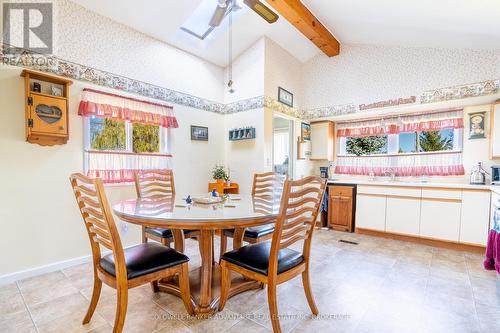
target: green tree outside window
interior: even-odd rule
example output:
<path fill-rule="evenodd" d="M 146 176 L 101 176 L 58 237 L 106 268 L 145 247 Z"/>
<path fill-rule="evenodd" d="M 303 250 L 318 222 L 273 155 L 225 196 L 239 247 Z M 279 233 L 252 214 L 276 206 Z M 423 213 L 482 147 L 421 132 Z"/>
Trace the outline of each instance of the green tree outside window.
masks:
<path fill-rule="evenodd" d="M 159 134 L 159 126 L 151 125 L 147 125 L 137 123 L 133 125 L 132 135 L 133 151 L 135 153 L 154 153 L 160 151 Z"/>
<path fill-rule="evenodd" d="M 125 124 L 124 122 L 116 121 L 109 119 L 95 118 L 90 120 L 90 125 L 91 131 L 90 130 L 91 139 L 91 148 L 97 150 L 126 150 L 126 135 Z"/>

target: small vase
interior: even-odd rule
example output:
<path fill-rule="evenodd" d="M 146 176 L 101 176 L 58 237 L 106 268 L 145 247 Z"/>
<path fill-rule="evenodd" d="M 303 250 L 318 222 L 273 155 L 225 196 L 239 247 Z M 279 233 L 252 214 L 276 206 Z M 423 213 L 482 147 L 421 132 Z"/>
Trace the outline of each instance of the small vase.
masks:
<path fill-rule="evenodd" d="M 217 184 L 223 184 L 224 182 L 224 180 L 222 179 L 218 179 L 216 180 Z"/>

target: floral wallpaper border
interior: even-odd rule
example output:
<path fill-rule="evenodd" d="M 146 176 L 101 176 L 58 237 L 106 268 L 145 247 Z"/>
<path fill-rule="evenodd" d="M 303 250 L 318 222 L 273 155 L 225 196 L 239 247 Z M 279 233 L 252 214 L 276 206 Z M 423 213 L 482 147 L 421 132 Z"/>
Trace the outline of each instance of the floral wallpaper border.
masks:
<path fill-rule="evenodd" d="M 337 105 L 311 109 L 301 110 L 287 106 L 268 96 L 259 96 L 227 104 L 217 102 L 151 84 L 72 62 L 64 60 L 52 55 L 40 54 L 21 48 L 14 48 L 2 42 L 0 49 L 0 65 L 8 65 L 27 68 L 57 75 L 131 93 L 175 104 L 221 114 L 227 114 L 241 112 L 264 107 L 298 118 L 307 120 L 355 113 L 360 112 L 359 107 L 353 104 Z M 425 91 L 420 95 L 420 103 L 423 104 L 496 94 L 500 91 L 500 79 Z"/>
<path fill-rule="evenodd" d="M 431 90 L 423 92 L 420 97 L 420 101 L 422 104 L 445 101 L 472 97 L 476 97 L 494 94 L 498 93 L 500 90 L 500 79 L 496 80 L 491 80 L 469 84 L 461 85 L 450 87 Z"/>

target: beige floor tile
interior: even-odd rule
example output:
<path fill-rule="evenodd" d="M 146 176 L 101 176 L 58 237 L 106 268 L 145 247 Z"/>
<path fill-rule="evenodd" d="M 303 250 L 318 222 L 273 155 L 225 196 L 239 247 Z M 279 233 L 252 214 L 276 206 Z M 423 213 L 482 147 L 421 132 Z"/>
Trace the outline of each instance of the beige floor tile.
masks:
<path fill-rule="evenodd" d="M 299 323 L 301 321 L 307 318 L 311 317 L 311 314 L 300 310 L 289 305 L 278 301 L 278 315 L 280 318 L 280 324 L 282 332 L 289 332 L 293 330 Z M 272 321 L 271 323 L 269 308 L 266 302 L 266 306 L 262 307 L 258 310 L 253 313 L 253 317 L 250 319 L 263 326 L 271 330 L 272 330 Z"/>
<path fill-rule="evenodd" d="M 233 326 L 228 329 L 223 333 L 272 333 L 272 330 L 267 329 L 267 328 L 247 319 L 243 319 Z"/>
<path fill-rule="evenodd" d="M 80 316 L 82 320 L 88 308 L 89 302 L 78 291 L 76 293 L 60 297 L 47 302 L 37 304 L 32 306 L 28 305 L 34 321 L 37 326 L 41 326 L 57 319 L 60 318 L 71 315 Z"/>
<path fill-rule="evenodd" d="M 34 324 L 27 310 L 3 316 L 0 322 L 0 332 L 5 333 L 35 333 L 36 329 Z"/>
<path fill-rule="evenodd" d="M 31 306 L 37 304 L 42 303 L 64 296 L 76 293 L 78 289 L 74 287 L 61 271 L 46 274 L 41 276 L 19 281 L 18 284 L 21 292 L 27 305 Z"/>
<path fill-rule="evenodd" d="M 90 322 L 86 325 L 82 325 L 82 321 L 84 317 L 81 312 L 75 312 L 55 319 L 39 325 L 37 327 L 40 333 L 65 333 L 69 332 L 80 333 L 92 331 L 99 328 L 109 326 L 106 322 L 98 313 L 94 313 Z"/>
<path fill-rule="evenodd" d="M 0 321 L 4 317 L 11 314 L 27 310 L 25 305 L 22 297 L 16 284 L 10 284 L 0 288 Z"/>
<path fill-rule="evenodd" d="M 305 297 L 300 276 L 277 287 L 279 315 L 291 315 L 281 320 L 283 332 L 410 332 L 416 330 L 420 332 L 492 332 L 499 331 L 500 323 L 497 315 L 500 311 L 500 281 L 494 272 L 487 272 L 482 267 L 483 255 L 435 248 L 428 246 L 366 236 L 321 230 L 315 232 L 312 249 L 312 258 L 310 275 L 313 293 L 321 317 L 313 319 Z M 87 309 L 92 291 L 92 267 L 88 263 L 38 277 L 25 280 L 0 288 L 0 332 L 36 332 L 34 322 L 41 332 L 111 332 L 116 310 L 116 291 L 105 284 L 93 319 L 89 325 L 82 326 L 81 321 Z M 272 325 L 268 319 L 267 290 L 250 291 L 229 299 L 225 310 L 213 318 L 202 320 L 187 316 L 183 303 L 178 297 L 162 293 L 153 293 L 149 284 L 129 290 L 128 310 L 124 332 L 162 332 L 270 332 Z M 195 240 L 186 240 L 186 251 L 191 257 L 190 268 L 195 269 L 200 263 L 198 244 Z M 339 244 L 338 239 L 357 241 L 359 245 Z M 22 295 L 30 312 L 26 311 Z"/>
<path fill-rule="evenodd" d="M 265 306 L 267 302 L 267 289 L 261 290 L 254 290 L 237 295 L 229 299 L 224 307 L 236 313 L 244 315 L 250 314 L 254 312 L 261 307 Z"/>
<path fill-rule="evenodd" d="M 213 317 L 206 319 L 198 319 L 193 317 L 182 319 L 182 322 L 191 330 L 195 332 L 206 333 L 214 333 L 223 332 L 233 326 L 242 319 L 240 315 L 226 309 L 222 310 L 224 311 L 218 313 Z"/>
<path fill-rule="evenodd" d="M 93 269 L 91 263 L 84 264 L 69 268 L 63 270 L 64 275 L 67 277 L 72 285 L 79 290 L 85 289 L 93 286 Z"/>

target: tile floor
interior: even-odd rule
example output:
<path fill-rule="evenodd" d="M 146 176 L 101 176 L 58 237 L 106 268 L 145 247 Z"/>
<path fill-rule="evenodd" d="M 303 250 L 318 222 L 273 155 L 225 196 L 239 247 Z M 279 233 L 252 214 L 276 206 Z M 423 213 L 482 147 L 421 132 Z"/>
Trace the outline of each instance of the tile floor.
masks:
<path fill-rule="evenodd" d="M 283 332 L 489 332 L 500 332 L 500 279 L 495 273 L 482 270 L 482 255 L 441 249 L 409 243 L 360 235 L 320 230 L 315 233 L 312 255 L 312 284 L 317 305 L 323 318 L 312 319 L 303 292 L 300 277 L 279 287 L 279 301 L 280 315 L 288 315 L 281 321 Z M 82 326 L 81 321 L 87 308 L 92 286 L 91 266 L 86 264 L 0 287 L 0 332 L 111 332 L 115 313 L 114 289 L 104 288 L 97 310 L 90 324 Z M 129 297 L 129 306 L 124 332 L 270 332 L 271 324 L 264 316 L 268 313 L 265 289 L 239 295 L 229 300 L 225 310 L 217 318 L 198 320 L 181 316 L 185 313 L 179 298 L 165 294 L 155 294 L 148 285 L 131 290 Z M 188 240 L 186 253 L 192 258 L 190 264 L 194 267 L 200 263 L 196 241 Z M 354 245 L 338 242 L 339 238 L 355 241 L 360 245 Z"/>

